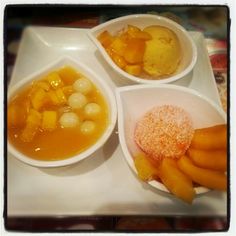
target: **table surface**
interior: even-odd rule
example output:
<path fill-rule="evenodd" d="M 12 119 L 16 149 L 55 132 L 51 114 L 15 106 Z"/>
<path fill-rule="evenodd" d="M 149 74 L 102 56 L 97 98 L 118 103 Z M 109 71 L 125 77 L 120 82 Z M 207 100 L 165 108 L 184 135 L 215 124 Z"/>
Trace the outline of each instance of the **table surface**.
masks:
<path fill-rule="evenodd" d="M 51 8 L 20 8 L 9 8 L 6 24 L 7 42 L 6 40 L 7 55 L 6 59 L 7 65 L 7 70 L 6 83 L 8 83 L 13 68 L 22 31 L 28 25 L 73 27 L 84 28 L 90 28 L 110 19 L 120 16 L 135 13 L 144 13 L 159 14 L 170 18 L 181 24 L 188 30 L 201 31 L 205 36 L 210 59 L 217 55 L 227 55 L 227 9 L 223 7 L 204 7 L 184 7 L 150 6 L 142 7 L 142 11 L 138 6 L 134 7 L 84 7 L 78 6 L 76 7 L 60 8 L 54 7 L 52 13 Z M 52 219 L 36 219 L 30 218 L 26 219 L 14 218 L 8 218 L 6 225 L 7 229 L 26 230 L 35 230 L 39 229 L 48 231 L 54 230 L 58 227 L 64 230 L 123 230 L 170 230 L 174 231 L 183 230 L 225 230 L 228 226 L 227 218 L 192 218 L 156 217 L 122 217 L 114 216 L 112 217 L 87 217 Z M 220 69 L 215 67 L 212 63 L 213 69 L 223 108 L 227 112 L 227 65 Z"/>

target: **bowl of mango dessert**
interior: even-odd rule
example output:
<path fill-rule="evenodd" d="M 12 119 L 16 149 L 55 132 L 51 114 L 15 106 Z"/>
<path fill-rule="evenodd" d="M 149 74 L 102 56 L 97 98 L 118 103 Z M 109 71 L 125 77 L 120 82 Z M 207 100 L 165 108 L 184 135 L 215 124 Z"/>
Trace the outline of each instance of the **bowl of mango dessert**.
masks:
<path fill-rule="evenodd" d="M 97 150 L 103 146 L 111 134 L 115 125 L 117 113 L 115 99 L 113 93 L 107 84 L 96 74 L 88 67 L 70 57 L 63 57 L 46 67 L 23 79 L 19 82 L 9 88 L 8 97 L 7 117 L 8 149 L 11 154 L 25 163 L 33 166 L 42 167 L 54 167 L 63 166 L 75 163 L 91 155 Z"/>
<path fill-rule="evenodd" d="M 152 83 L 158 84 L 163 83 L 169 83 L 187 76 L 191 73 L 195 65 L 197 58 L 197 50 L 195 45 L 188 32 L 180 25 L 169 19 L 160 16 L 145 14 L 139 14 L 135 15 L 130 15 L 114 19 L 97 26 L 91 29 L 88 34 L 91 39 L 95 44 L 105 60 L 116 72 L 126 80 L 131 82 L 147 84 Z"/>

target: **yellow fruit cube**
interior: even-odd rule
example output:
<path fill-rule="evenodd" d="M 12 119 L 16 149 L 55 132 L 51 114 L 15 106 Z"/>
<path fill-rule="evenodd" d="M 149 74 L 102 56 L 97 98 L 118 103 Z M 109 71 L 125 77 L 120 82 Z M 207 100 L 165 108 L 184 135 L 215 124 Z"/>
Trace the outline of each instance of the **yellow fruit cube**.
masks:
<path fill-rule="evenodd" d="M 63 93 L 67 96 L 71 95 L 74 91 L 74 89 L 72 85 L 67 85 L 69 86 L 64 86 L 62 89 Z"/>
<path fill-rule="evenodd" d="M 106 48 L 113 42 L 114 38 L 108 31 L 104 31 L 100 34 L 99 34 L 97 38 L 103 46 L 104 47 Z"/>
<path fill-rule="evenodd" d="M 41 110 L 40 109 L 45 103 L 46 95 L 46 91 L 44 89 L 40 88 L 39 88 L 35 90 L 31 96 L 31 103 L 33 108 L 37 110 Z"/>
<path fill-rule="evenodd" d="M 66 66 L 56 72 L 58 73 L 60 77 L 66 85 L 70 85 L 73 84 L 76 79 L 80 77 L 80 76 L 77 71 L 73 68 L 69 66 Z"/>
<path fill-rule="evenodd" d="M 32 108 L 29 112 L 29 113 L 26 120 L 26 125 L 22 131 L 20 137 L 23 142 L 28 142 L 32 141 L 34 137 L 37 132 L 41 122 L 41 113 L 33 109 Z"/>
<path fill-rule="evenodd" d="M 127 43 L 126 45 L 125 41 L 118 37 L 116 37 L 114 41 L 113 41 L 109 47 L 112 50 L 116 53 L 121 56 L 123 56 L 126 49 Z"/>
<path fill-rule="evenodd" d="M 55 89 L 60 88 L 64 86 L 64 84 L 61 78 L 57 72 L 53 72 L 46 77 L 46 78 L 49 83 L 53 89 Z"/>
<path fill-rule="evenodd" d="M 19 105 L 13 104 L 12 104 L 8 107 L 7 116 L 7 121 L 8 127 L 21 127 L 25 124 L 26 114 L 25 110 Z"/>
<path fill-rule="evenodd" d="M 65 94 L 64 94 L 62 89 L 57 89 L 55 92 L 58 99 L 60 105 L 66 104 L 67 100 Z"/>
<path fill-rule="evenodd" d="M 142 66 L 138 64 L 136 65 L 126 65 L 125 67 L 125 71 L 130 74 L 135 76 L 139 76 L 140 75 L 142 70 Z"/>
<path fill-rule="evenodd" d="M 57 125 L 57 112 L 55 111 L 44 111 L 42 115 L 42 121 L 41 128 L 46 131 L 51 131 L 55 129 L 56 129 Z"/>

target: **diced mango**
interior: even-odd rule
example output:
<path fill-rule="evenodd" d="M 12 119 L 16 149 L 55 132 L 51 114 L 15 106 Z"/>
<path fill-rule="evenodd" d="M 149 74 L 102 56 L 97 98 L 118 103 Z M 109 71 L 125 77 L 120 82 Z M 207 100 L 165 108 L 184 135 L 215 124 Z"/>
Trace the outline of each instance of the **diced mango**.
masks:
<path fill-rule="evenodd" d="M 111 58 L 117 66 L 121 68 L 122 70 L 127 64 L 125 60 L 122 56 L 120 56 L 111 50 L 108 49 L 106 50 L 108 54 L 109 54 Z"/>
<path fill-rule="evenodd" d="M 44 89 L 40 88 L 36 89 L 34 93 L 31 96 L 31 103 L 33 108 L 37 110 L 40 110 L 41 108 L 45 103 L 46 95 L 46 91 Z"/>
<path fill-rule="evenodd" d="M 36 110 L 32 109 L 31 108 L 26 119 L 26 123 L 29 124 L 36 124 L 34 125 L 39 126 L 41 122 L 41 113 Z"/>
<path fill-rule="evenodd" d="M 191 179 L 179 170 L 178 168 L 175 160 L 168 158 L 164 158 L 160 166 L 160 173 L 159 175 L 163 183 L 167 188 L 168 190 L 181 199 L 188 203 L 192 203 L 193 200 L 195 195 L 195 191 L 193 187 Z"/>
<path fill-rule="evenodd" d="M 41 88 L 46 91 L 49 91 L 50 87 L 50 84 L 46 81 L 38 81 L 35 85 L 36 87 Z"/>
<path fill-rule="evenodd" d="M 44 111 L 42 115 L 42 121 L 41 128 L 45 131 L 51 131 L 55 129 L 56 129 L 57 125 L 57 112 L 55 111 Z"/>
<path fill-rule="evenodd" d="M 7 121 L 8 127 L 20 127 L 24 126 L 24 125 L 26 121 L 26 113 L 25 109 L 21 109 L 23 108 L 19 105 L 15 104 L 11 104 L 8 108 L 7 113 Z"/>
<path fill-rule="evenodd" d="M 48 103 L 51 105 L 59 105 L 60 103 L 56 93 L 54 90 L 50 90 L 47 94 L 48 98 Z"/>
<path fill-rule="evenodd" d="M 31 142 L 36 134 L 40 125 L 41 121 L 41 113 L 40 113 L 32 108 L 29 112 L 29 113 L 26 120 L 26 125 L 22 131 L 20 137 L 23 142 Z"/>
<path fill-rule="evenodd" d="M 133 64 L 137 64 L 142 63 L 143 59 L 143 57 L 145 49 L 145 41 L 140 39 L 133 38 L 129 40 L 127 44 L 127 48 L 124 54 L 124 59 L 129 63 Z"/>
<path fill-rule="evenodd" d="M 56 95 L 58 99 L 60 105 L 66 104 L 67 100 L 65 94 L 64 94 L 62 89 L 58 88 L 60 89 L 55 90 Z"/>
<path fill-rule="evenodd" d="M 74 91 L 74 89 L 72 85 L 70 85 L 62 87 L 62 90 L 65 95 L 66 96 L 67 96 L 71 95 Z"/>
<path fill-rule="evenodd" d="M 140 28 L 137 27 L 133 25 L 128 25 L 127 28 L 127 33 L 131 35 L 132 37 L 133 35 L 133 34 L 141 31 Z"/>
<path fill-rule="evenodd" d="M 177 162 L 179 169 L 188 176 L 196 183 L 209 188 L 219 190 L 226 190 L 227 188 L 227 176 L 222 172 L 206 169 L 195 166 L 191 160 L 186 156 L 182 156 Z"/>
<path fill-rule="evenodd" d="M 63 87 L 64 85 L 64 84 L 61 78 L 57 72 L 53 72 L 49 74 L 46 78 L 49 83 L 53 89 L 57 89 Z"/>
<path fill-rule="evenodd" d="M 104 47 L 106 48 L 113 42 L 114 38 L 108 31 L 104 31 L 100 34 L 99 34 L 97 38 L 103 46 Z"/>
<path fill-rule="evenodd" d="M 148 33 L 143 31 L 137 27 L 133 25 L 128 25 L 127 31 L 128 35 L 132 38 L 142 39 L 144 40 L 148 40 L 152 39 L 151 35 Z"/>
<path fill-rule="evenodd" d="M 153 166 L 145 155 L 146 154 L 140 153 L 139 154 L 135 156 L 134 162 L 136 169 L 138 173 L 138 177 L 142 180 L 145 181 L 149 181 L 153 179 L 157 179 L 158 177 L 159 172 L 157 167 Z"/>
<path fill-rule="evenodd" d="M 76 79 L 80 77 L 80 76 L 76 70 L 71 67 L 65 66 L 67 67 L 64 67 L 57 72 L 63 81 L 65 85 L 69 85 L 73 84 Z"/>
<path fill-rule="evenodd" d="M 48 99 L 48 103 L 51 105 L 57 105 L 55 106 L 66 104 L 67 100 L 65 95 L 62 89 L 59 89 L 55 90 L 51 90 L 47 93 Z"/>
<path fill-rule="evenodd" d="M 109 47 L 109 49 L 113 50 L 115 53 L 121 56 L 123 56 L 126 49 L 127 44 L 122 39 L 118 37 L 114 37 L 116 38 L 114 40 Z"/>
<path fill-rule="evenodd" d="M 142 66 L 138 64 L 139 65 L 126 65 L 125 67 L 125 71 L 130 74 L 135 76 L 139 76 L 140 75 L 142 70 Z"/>

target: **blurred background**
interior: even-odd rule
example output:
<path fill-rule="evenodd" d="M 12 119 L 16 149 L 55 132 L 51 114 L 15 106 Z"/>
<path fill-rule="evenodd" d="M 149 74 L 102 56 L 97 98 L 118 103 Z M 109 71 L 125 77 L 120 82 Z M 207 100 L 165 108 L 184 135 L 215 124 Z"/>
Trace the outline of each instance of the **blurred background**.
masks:
<path fill-rule="evenodd" d="M 143 6 L 135 5 L 130 6 L 114 5 L 100 6 L 96 5 L 9 5 L 5 7 L 4 22 L 4 39 L 5 55 L 4 59 L 5 67 L 5 85 L 9 82 L 14 65 L 22 33 L 25 28 L 30 25 L 39 26 L 85 28 L 90 28 L 111 19 L 126 15 L 140 13 L 158 14 L 169 18 L 180 24 L 188 30 L 195 31 L 199 31 L 204 34 L 209 55 L 224 110 L 227 111 L 227 85 L 228 75 L 227 73 L 228 65 L 227 61 L 229 52 L 228 45 L 229 23 L 229 9 L 225 6 L 169 6 L 147 5 Z M 55 231 L 68 230 L 72 231 L 76 230 L 91 231 L 120 231 L 156 232 L 160 231 L 171 232 L 185 231 L 189 232 L 204 231 L 222 231 L 227 230 L 229 222 L 227 221 L 227 217 L 209 217 L 205 218 L 193 217 L 189 218 L 176 216 L 171 217 L 129 216 L 102 216 L 98 217 L 93 216 L 89 217 L 77 217 L 43 218 L 17 217 L 5 218 L 5 225 L 8 230 L 21 231 Z"/>

